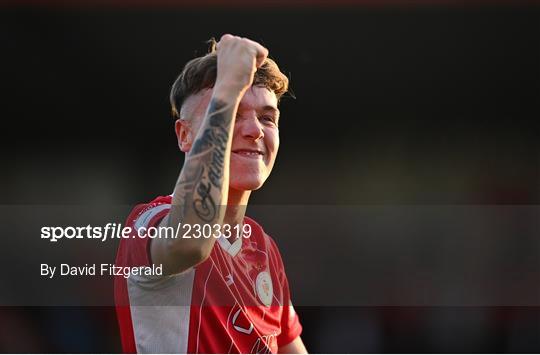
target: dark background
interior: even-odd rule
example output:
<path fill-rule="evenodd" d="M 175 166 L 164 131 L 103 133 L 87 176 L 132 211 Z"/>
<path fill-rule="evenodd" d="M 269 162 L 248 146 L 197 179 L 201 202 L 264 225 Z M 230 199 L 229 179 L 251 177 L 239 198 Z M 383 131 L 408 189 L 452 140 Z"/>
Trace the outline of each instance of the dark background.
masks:
<path fill-rule="evenodd" d="M 540 7 L 535 3 L 414 4 L 405 6 L 393 3 L 365 4 L 270 6 L 201 7 L 176 4 L 119 6 L 5 5 L 0 6 L 2 133 L 1 205 L 135 204 L 171 192 L 183 159 L 177 148 L 168 106 L 168 89 L 186 61 L 206 51 L 205 40 L 228 32 L 261 41 L 289 78 L 297 99 L 283 98 L 280 124 L 281 148 L 272 176 L 261 190 L 251 195 L 253 205 L 538 205 L 540 200 L 539 151 L 540 83 Z M 540 309 L 536 307 L 385 307 L 297 307 L 303 321 L 305 342 L 310 352 L 540 352 Z M 75 308 L 4 307 L 0 312 L 0 352 L 114 352 L 121 351 L 114 312 L 111 307 Z M 286 264 L 298 257 L 283 251 Z"/>

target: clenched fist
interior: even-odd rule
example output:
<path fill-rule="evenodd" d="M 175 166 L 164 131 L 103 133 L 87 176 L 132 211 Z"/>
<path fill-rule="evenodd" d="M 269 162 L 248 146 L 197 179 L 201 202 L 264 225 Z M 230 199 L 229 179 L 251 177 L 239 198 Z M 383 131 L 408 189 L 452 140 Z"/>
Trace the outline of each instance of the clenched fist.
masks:
<path fill-rule="evenodd" d="M 215 92 L 223 90 L 228 92 L 229 95 L 241 96 L 252 84 L 255 72 L 261 66 L 268 55 L 268 50 L 258 43 L 248 39 L 227 34 L 224 34 L 217 44 L 217 76 L 215 86 Z"/>

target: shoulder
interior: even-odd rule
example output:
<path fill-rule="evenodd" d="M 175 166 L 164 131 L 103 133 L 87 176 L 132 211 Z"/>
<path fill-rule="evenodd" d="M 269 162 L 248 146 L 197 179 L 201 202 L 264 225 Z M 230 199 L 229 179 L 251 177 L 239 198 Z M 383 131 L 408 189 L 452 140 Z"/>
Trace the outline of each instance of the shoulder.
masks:
<path fill-rule="evenodd" d="M 131 212 L 126 221 L 126 226 L 134 227 L 136 229 L 143 227 L 148 227 L 154 224 L 157 219 L 161 220 L 170 210 L 172 197 L 170 195 L 166 196 L 159 196 L 149 202 L 136 205 Z"/>
<path fill-rule="evenodd" d="M 245 216 L 245 222 L 249 224 L 252 228 L 252 232 L 251 236 L 255 239 L 255 241 L 263 243 L 267 247 L 265 248 L 278 264 L 282 264 L 281 257 L 278 246 L 275 241 L 263 228 L 259 223 L 252 218 Z"/>
<path fill-rule="evenodd" d="M 251 230 L 252 236 L 265 241 L 272 244 L 275 248 L 276 245 L 275 242 L 271 236 L 267 234 L 261 225 L 251 217 L 245 216 L 244 219 L 244 223 L 246 223 L 250 225 L 251 226 Z"/>
<path fill-rule="evenodd" d="M 119 246 L 116 261 L 116 265 L 121 266 L 129 266 L 150 265 L 149 251 L 148 248 L 150 238 L 142 238 L 138 237 L 138 231 L 143 227 L 147 229 L 158 224 L 170 209 L 171 201 L 171 196 L 160 196 L 147 203 L 142 203 L 135 206 L 129 215 L 125 223 L 125 227 L 130 227 L 130 238 L 121 238 Z"/>

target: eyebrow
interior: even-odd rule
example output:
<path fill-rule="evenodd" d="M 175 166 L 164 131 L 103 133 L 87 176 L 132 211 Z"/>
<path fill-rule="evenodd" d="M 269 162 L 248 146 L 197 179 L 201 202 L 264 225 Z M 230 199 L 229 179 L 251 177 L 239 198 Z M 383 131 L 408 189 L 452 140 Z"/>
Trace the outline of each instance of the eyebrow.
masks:
<path fill-rule="evenodd" d="M 266 105 L 260 110 L 265 111 L 273 111 L 279 118 L 280 113 L 279 109 L 275 107 L 270 105 Z"/>
<path fill-rule="evenodd" d="M 279 118 L 280 114 L 280 110 L 276 107 L 271 105 L 266 105 L 261 108 L 255 111 L 273 111 L 277 118 Z M 244 104 L 240 103 L 239 107 L 239 111 L 240 111 L 246 108 Z"/>

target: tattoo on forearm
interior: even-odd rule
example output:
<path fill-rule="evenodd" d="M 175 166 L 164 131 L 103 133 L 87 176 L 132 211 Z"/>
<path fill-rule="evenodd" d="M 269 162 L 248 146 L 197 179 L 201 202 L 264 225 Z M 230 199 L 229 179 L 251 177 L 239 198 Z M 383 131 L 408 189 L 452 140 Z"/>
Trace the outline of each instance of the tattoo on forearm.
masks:
<path fill-rule="evenodd" d="M 215 217 L 216 213 L 216 205 L 210 193 L 211 193 L 212 185 L 207 183 L 206 185 L 204 181 L 200 181 L 197 190 L 197 194 L 200 198 L 195 199 L 193 203 L 193 207 L 198 216 L 206 222 L 210 222 Z"/>
<path fill-rule="evenodd" d="M 191 151 L 187 157 L 183 172 L 177 184 L 176 191 L 181 194 L 180 198 L 184 202 L 181 210 L 182 214 L 186 213 L 190 204 L 198 217 L 206 222 L 212 222 L 216 217 L 219 210 L 215 200 L 226 186 L 222 186 L 223 182 L 226 150 L 229 137 L 229 129 L 233 118 L 231 105 L 215 100 L 211 100 L 208 111 L 208 124 L 203 123 L 202 134 L 195 141 Z"/>

